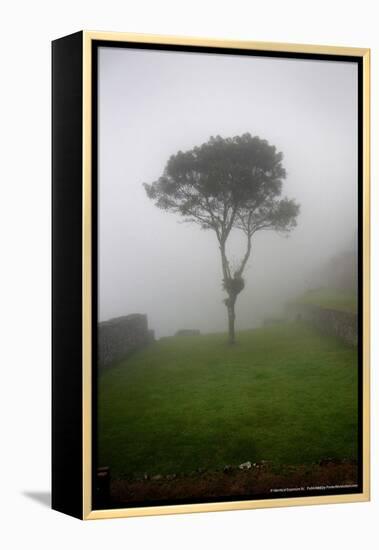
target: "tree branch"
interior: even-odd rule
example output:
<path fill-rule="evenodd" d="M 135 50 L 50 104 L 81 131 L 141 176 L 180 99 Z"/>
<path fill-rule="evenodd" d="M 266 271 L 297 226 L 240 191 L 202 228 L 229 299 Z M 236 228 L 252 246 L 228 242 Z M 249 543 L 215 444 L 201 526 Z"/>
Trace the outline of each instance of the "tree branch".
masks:
<path fill-rule="evenodd" d="M 247 235 L 247 247 L 246 252 L 242 260 L 240 267 L 235 271 L 234 276 L 239 278 L 242 277 L 243 272 L 249 259 L 251 252 L 252 247 L 251 245 L 252 237 L 249 232 Z"/>
<path fill-rule="evenodd" d="M 221 242 L 223 243 L 220 243 L 220 248 L 222 264 L 222 268 L 224 281 L 225 281 L 231 278 L 231 275 L 229 262 L 227 258 L 225 246 L 225 242 Z"/>

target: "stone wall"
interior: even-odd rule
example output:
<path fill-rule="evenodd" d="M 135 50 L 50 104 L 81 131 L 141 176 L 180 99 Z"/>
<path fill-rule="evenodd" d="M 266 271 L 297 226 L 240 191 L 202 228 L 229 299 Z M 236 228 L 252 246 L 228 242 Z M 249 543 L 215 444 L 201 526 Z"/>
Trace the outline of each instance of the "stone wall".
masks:
<path fill-rule="evenodd" d="M 342 311 L 305 304 L 289 304 L 288 311 L 291 318 L 295 320 L 304 320 L 309 322 L 322 332 L 326 334 L 333 334 L 345 342 L 350 345 L 356 346 L 358 338 L 358 321 L 356 313 Z"/>
<path fill-rule="evenodd" d="M 101 367 L 107 366 L 116 361 L 123 359 L 132 352 L 144 347 L 154 340 L 154 335 L 153 331 L 148 329 L 148 325 L 147 316 L 143 314 L 131 314 L 131 315 L 115 318 L 98 324 L 98 362 Z"/>

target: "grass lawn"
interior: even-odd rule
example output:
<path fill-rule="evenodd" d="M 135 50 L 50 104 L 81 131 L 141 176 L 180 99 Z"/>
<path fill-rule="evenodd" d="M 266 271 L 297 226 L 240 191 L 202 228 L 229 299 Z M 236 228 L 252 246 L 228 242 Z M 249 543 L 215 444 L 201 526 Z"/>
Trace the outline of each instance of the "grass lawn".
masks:
<path fill-rule="evenodd" d="M 357 312 L 357 295 L 352 292 L 336 290 L 325 288 L 314 290 L 309 290 L 295 302 L 302 304 L 306 304 L 318 306 L 322 308 L 331 309 L 348 312 L 355 313 Z"/>
<path fill-rule="evenodd" d="M 134 476 L 145 473 L 152 474 L 186 473 L 201 468 L 213 470 L 228 464 L 236 465 L 249 460 L 253 462 L 265 460 L 280 464 L 307 464 L 324 458 L 355 459 L 357 455 L 357 363 L 356 348 L 345 346 L 333 337 L 322 336 L 303 323 L 296 322 L 238 333 L 238 344 L 231 346 L 226 345 L 226 334 L 174 337 L 161 340 L 100 374 L 98 401 L 99 419 L 99 466 L 110 466 L 112 477 Z"/>

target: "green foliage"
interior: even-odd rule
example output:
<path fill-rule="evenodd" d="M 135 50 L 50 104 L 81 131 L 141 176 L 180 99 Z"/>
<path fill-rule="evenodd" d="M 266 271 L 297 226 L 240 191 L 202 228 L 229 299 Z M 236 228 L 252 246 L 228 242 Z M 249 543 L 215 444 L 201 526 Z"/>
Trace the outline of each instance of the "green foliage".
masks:
<path fill-rule="evenodd" d="M 280 198 L 283 183 L 286 173 L 282 163 L 283 154 L 266 141 L 247 133 L 233 138 L 212 137 L 204 144 L 186 152 L 181 151 L 171 156 L 161 177 L 151 184 L 144 184 L 148 197 L 152 199 L 159 208 L 179 214 L 189 221 L 199 224 L 203 229 L 213 229 L 220 239 L 226 239 L 232 227 L 238 228 L 250 235 L 261 229 L 272 229 L 278 231 L 289 231 L 296 226 L 296 221 L 299 211 L 299 205 L 293 200 Z"/>
<path fill-rule="evenodd" d="M 327 457 L 353 459 L 357 458 L 358 428 L 356 349 L 342 345 L 336 338 L 322 336 L 303 323 L 291 323 L 238 333 L 238 346 L 227 346 L 224 334 L 166 338 L 100 374 L 98 387 L 99 457 L 100 465 L 110 466 L 113 477 L 131 476 L 145 472 L 156 474 L 188 472 L 201 468 L 213 470 L 229 464 L 239 464 L 245 461 L 269 460 L 277 464 L 309 464 Z"/>

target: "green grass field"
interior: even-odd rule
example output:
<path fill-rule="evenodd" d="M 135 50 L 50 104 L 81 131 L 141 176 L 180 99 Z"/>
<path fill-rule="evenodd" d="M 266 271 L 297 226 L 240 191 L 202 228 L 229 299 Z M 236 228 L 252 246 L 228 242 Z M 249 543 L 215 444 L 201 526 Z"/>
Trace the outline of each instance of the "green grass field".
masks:
<path fill-rule="evenodd" d="M 325 288 L 314 290 L 309 290 L 295 301 L 301 304 L 314 305 L 323 308 L 354 313 L 357 311 L 357 294 L 352 292 L 346 291 L 336 290 Z"/>
<path fill-rule="evenodd" d="M 151 474 L 186 473 L 201 468 L 213 470 L 228 464 L 236 465 L 245 461 L 271 460 L 276 464 L 307 464 L 324 458 L 355 459 L 357 455 L 357 364 L 356 349 L 345 346 L 333 337 L 322 336 L 306 325 L 295 322 L 238 333 L 238 345 L 226 345 L 226 335 L 220 334 L 170 338 L 159 341 L 100 374 L 98 399 L 99 419 L 99 465 L 110 466 L 112 477 L 134 476 L 146 473 Z"/>

